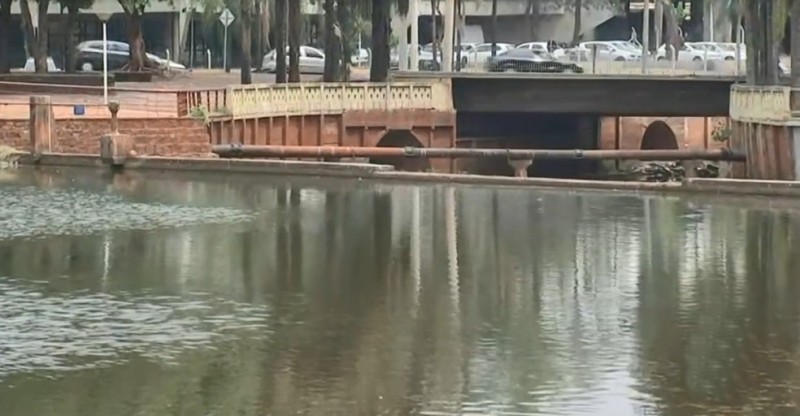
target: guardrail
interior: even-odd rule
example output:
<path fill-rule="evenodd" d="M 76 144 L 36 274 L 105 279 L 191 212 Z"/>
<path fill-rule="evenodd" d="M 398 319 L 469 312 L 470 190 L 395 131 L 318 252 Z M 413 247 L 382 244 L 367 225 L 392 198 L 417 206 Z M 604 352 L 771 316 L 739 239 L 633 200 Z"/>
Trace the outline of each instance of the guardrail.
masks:
<path fill-rule="evenodd" d="M 755 122 L 767 124 L 784 124 L 793 120 L 793 115 L 791 109 L 791 100 L 792 88 L 783 86 L 767 86 L 733 85 L 731 89 L 730 106 L 730 116 L 734 121 Z"/>
<path fill-rule="evenodd" d="M 228 104 L 226 113 L 234 118 L 244 118 L 283 115 L 339 114 L 346 111 L 397 110 L 403 109 L 453 111 L 452 97 L 449 84 L 443 81 L 415 83 L 307 83 L 274 85 L 268 84 L 234 86 L 228 87 L 227 98 Z"/>

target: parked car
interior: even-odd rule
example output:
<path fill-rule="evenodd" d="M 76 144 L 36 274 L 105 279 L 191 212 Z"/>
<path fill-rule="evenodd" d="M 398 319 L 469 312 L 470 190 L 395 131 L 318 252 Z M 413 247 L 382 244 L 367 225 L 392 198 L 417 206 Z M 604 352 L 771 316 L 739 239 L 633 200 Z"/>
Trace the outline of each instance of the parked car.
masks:
<path fill-rule="evenodd" d="M 555 59 L 560 59 L 566 56 L 566 51 L 562 48 L 556 48 L 556 50 L 552 52 L 548 50 L 547 42 L 527 42 L 516 46 L 517 49 L 529 49 L 535 52 L 541 52 L 550 53 Z"/>
<path fill-rule="evenodd" d="M 76 69 L 85 72 L 103 70 L 103 40 L 94 40 L 80 43 L 76 48 L 77 50 Z M 109 71 L 123 68 L 129 61 L 130 51 L 130 47 L 127 43 L 115 41 L 107 41 L 107 55 Z M 174 70 L 186 70 L 185 66 L 176 62 L 162 58 L 150 53 L 146 53 L 146 58 L 150 61 L 149 64 L 154 67 L 167 68 Z"/>
<path fill-rule="evenodd" d="M 714 42 L 692 42 L 690 45 L 695 48 L 701 50 L 708 51 L 714 55 L 712 56 L 718 57 L 726 61 L 735 61 L 736 57 L 735 49 L 731 50 L 724 49 L 718 44 Z"/>
<path fill-rule="evenodd" d="M 366 48 L 357 48 L 353 53 L 351 57 L 351 64 L 358 66 L 365 66 L 369 65 L 370 61 L 370 50 Z"/>
<path fill-rule="evenodd" d="M 572 52 L 578 55 L 576 60 L 584 61 L 589 59 L 596 50 L 596 56 L 598 60 L 617 61 L 617 62 L 630 61 L 636 61 L 641 60 L 641 52 L 629 47 L 619 44 L 620 41 L 591 41 L 580 43 Z"/>
<path fill-rule="evenodd" d="M 492 55 L 492 43 L 482 43 L 475 46 L 469 57 L 469 61 L 475 64 L 485 64 Z M 500 55 L 515 48 L 515 46 L 507 43 L 496 43 L 495 56 Z"/>
<path fill-rule="evenodd" d="M 321 50 L 308 46 L 300 46 L 299 67 L 301 73 L 320 74 L 324 74 L 324 67 L 325 55 Z M 276 51 L 274 49 L 263 57 L 261 68 L 264 72 L 274 73 L 277 69 Z M 287 67 L 289 64 L 289 49 L 287 46 L 286 51 Z"/>
<path fill-rule="evenodd" d="M 25 64 L 22 70 L 25 72 L 35 72 L 35 64 L 34 59 L 31 57 L 27 59 Z M 63 71 L 57 67 L 52 57 L 47 57 L 47 72 L 56 72 Z"/>
<path fill-rule="evenodd" d="M 679 50 L 677 60 L 681 62 L 686 61 L 701 62 L 705 60 L 725 60 L 725 54 L 714 50 L 710 50 L 701 46 L 697 46 L 687 42 Z M 667 59 L 666 43 L 658 49 L 657 56 L 658 61 Z"/>
<path fill-rule="evenodd" d="M 513 49 L 494 57 L 490 57 L 487 61 L 487 70 L 493 72 L 526 72 L 549 73 L 583 73 L 583 68 L 574 63 L 560 62 L 547 52 L 535 51 L 528 49 L 521 48 L 519 49 Z"/>
<path fill-rule="evenodd" d="M 434 62 L 433 55 L 430 51 L 425 51 L 422 46 L 418 46 L 418 68 L 421 70 L 428 70 L 426 71 L 438 70 L 440 66 L 439 62 Z M 399 64 L 400 60 L 399 51 L 394 47 L 390 52 L 390 69 L 399 69 Z M 408 61 L 410 65 L 411 60 L 410 45 L 409 44 Z"/>

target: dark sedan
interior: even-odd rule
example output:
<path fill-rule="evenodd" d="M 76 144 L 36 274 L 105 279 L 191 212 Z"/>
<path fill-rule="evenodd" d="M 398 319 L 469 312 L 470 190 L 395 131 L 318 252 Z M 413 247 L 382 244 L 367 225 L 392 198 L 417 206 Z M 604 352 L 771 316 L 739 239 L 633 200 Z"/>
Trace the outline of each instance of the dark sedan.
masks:
<path fill-rule="evenodd" d="M 558 61 L 550 55 L 544 52 L 527 49 L 512 49 L 507 52 L 497 56 L 487 59 L 487 70 L 493 72 L 526 72 L 549 73 L 583 73 L 583 68 L 574 63 L 566 63 Z"/>

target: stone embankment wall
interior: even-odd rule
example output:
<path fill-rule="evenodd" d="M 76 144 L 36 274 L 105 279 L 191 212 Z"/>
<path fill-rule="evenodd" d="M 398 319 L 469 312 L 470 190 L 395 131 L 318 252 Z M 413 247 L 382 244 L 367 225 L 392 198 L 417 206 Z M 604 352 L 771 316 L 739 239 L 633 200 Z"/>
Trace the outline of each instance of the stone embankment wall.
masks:
<path fill-rule="evenodd" d="M 134 149 L 138 155 L 159 156 L 209 156 L 211 152 L 208 131 L 204 123 L 197 120 L 185 118 L 184 119 L 119 119 L 119 132 L 130 135 L 134 141 Z M 100 137 L 110 131 L 110 121 L 99 119 L 63 119 L 55 121 L 55 139 L 50 151 L 58 153 L 83 154 L 99 155 L 100 145 Z M 31 147 L 29 136 L 29 120 L 0 120 L 0 145 L 10 146 L 19 150 L 29 151 Z"/>
<path fill-rule="evenodd" d="M 722 117 L 603 117 L 600 122 L 600 135 L 598 148 L 607 150 L 616 149 L 618 140 L 618 149 L 631 150 L 647 148 L 646 139 L 660 138 L 661 134 L 646 134 L 649 128 L 655 123 L 662 122 L 667 126 L 675 138 L 676 149 L 714 149 L 724 147 L 725 145 L 713 139 L 715 129 L 724 129 L 730 125 L 728 118 Z"/>

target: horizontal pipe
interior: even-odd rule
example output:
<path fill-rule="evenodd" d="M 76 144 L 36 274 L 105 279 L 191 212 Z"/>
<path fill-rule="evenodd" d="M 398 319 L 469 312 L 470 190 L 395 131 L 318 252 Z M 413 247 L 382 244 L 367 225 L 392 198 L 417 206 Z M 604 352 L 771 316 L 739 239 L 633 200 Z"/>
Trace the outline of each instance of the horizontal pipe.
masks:
<path fill-rule="evenodd" d="M 214 145 L 211 150 L 219 156 L 229 158 L 322 158 L 395 157 L 446 158 L 481 158 L 540 159 L 561 160 L 570 159 L 664 161 L 669 160 L 713 160 L 742 161 L 746 158 L 744 154 L 726 149 L 700 150 L 553 150 L 517 149 L 465 148 L 378 147 L 301 146 L 268 146 L 230 144 L 226 145 Z"/>

